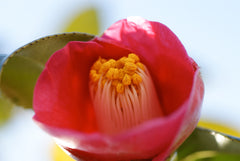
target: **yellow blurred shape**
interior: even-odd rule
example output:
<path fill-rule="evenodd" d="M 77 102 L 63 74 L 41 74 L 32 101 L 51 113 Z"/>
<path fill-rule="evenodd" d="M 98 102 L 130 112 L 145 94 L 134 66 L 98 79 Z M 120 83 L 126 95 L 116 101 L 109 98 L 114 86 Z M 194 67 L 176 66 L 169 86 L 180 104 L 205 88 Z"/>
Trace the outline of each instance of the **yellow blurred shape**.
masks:
<path fill-rule="evenodd" d="M 66 153 L 57 145 L 55 144 L 53 148 L 53 161 L 76 161 L 72 158 Z"/>
<path fill-rule="evenodd" d="M 225 125 L 210 121 L 202 120 L 200 120 L 198 124 L 198 126 L 203 127 L 214 130 L 220 132 L 230 135 L 238 137 L 240 137 L 240 131 L 237 130 L 229 126 Z"/>
<path fill-rule="evenodd" d="M 12 115 L 13 104 L 6 98 L 0 93 L 0 126 L 4 124 L 4 123 L 8 121 L 8 120 Z"/>
<path fill-rule="evenodd" d="M 78 14 L 72 17 L 72 19 L 65 29 L 64 32 L 82 32 L 91 34 L 96 35 L 99 33 L 99 24 L 98 19 L 97 12 L 95 8 L 91 8 L 89 9 L 84 10 L 86 11 L 81 12 Z"/>

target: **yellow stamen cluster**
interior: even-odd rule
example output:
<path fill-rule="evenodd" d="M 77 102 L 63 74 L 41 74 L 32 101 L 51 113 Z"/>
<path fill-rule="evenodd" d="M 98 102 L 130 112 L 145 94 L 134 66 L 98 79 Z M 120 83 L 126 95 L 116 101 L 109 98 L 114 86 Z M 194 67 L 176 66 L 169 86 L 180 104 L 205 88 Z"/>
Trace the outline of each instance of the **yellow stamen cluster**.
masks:
<path fill-rule="evenodd" d="M 90 73 L 90 80 L 94 83 L 99 83 L 97 82 L 101 80 L 101 86 L 103 87 L 107 81 L 111 81 L 111 86 L 115 88 L 118 94 L 119 93 L 123 93 L 126 86 L 133 85 L 136 87 L 142 82 L 142 78 L 137 72 L 139 69 L 144 71 L 144 66 L 140 61 L 139 57 L 135 54 L 134 53 L 130 53 L 129 55 L 128 53 L 128 57 L 123 57 L 117 60 L 111 59 L 107 60 L 100 57 L 99 58 L 93 65 L 91 68 Z"/>

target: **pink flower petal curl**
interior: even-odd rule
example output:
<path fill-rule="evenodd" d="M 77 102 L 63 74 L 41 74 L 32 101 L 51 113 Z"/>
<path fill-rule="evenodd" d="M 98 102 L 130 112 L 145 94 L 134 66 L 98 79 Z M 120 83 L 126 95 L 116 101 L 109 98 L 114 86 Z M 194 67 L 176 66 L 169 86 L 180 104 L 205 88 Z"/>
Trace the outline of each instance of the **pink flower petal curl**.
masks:
<path fill-rule="evenodd" d="M 45 130 L 55 138 L 57 142 L 69 152 L 77 159 L 108 161 L 121 160 L 152 159 L 156 161 L 162 161 L 171 154 L 191 133 L 196 126 L 199 118 L 204 89 L 198 66 L 187 54 L 183 46 L 176 36 L 164 25 L 157 22 L 148 21 L 141 18 L 132 18 L 118 21 L 105 31 L 103 36 L 88 42 L 70 42 L 62 49 L 53 54 L 47 63 L 46 67 L 40 76 L 35 87 L 33 104 L 35 113 L 34 120 Z M 131 129 L 127 130 L 115 135 L 106 135 L 99 132 L 96 124 L 96 120 L 88 88 L 89 77 L 88 77 L 91 66 L 96 60 L 100 56 L 104 58 L 119 58 L 131 52 L 136 53 L 147 67 L 151 73 L 159 98 L 161 104 L 165 113 L 165 117 L 153 119 Z"/>

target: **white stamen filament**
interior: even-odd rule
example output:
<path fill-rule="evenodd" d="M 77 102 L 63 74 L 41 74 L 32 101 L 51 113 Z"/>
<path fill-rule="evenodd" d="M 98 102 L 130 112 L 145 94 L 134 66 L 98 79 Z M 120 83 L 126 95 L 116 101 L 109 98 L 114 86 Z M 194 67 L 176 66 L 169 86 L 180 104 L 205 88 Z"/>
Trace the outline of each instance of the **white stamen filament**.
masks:
<path fill-rule="evenodd" d="M 137 69 L 136 73 L 140 75 L 143 81 L 137 87 L 132 84 L 128 86 L 124 87 L 124 93 L 120 93 L 116 92 L 115 88 L 111 86 L 112 82 L 111 80 L 107 80 L 103 87 L 101 87 L 102 78 L 100 78 L 97 84 L 97 89 L 95 84 L 90 84 L 90 91 L 97 119 L 97 123 L 100 131 L 104 133 L 111 134 L 117 133 L 122 131 L 136 126 L 146 121 L 163 115 L 159 101 L 153 82 L 149 73 L 146 67 L 144 71 L 139 68 Z"/>

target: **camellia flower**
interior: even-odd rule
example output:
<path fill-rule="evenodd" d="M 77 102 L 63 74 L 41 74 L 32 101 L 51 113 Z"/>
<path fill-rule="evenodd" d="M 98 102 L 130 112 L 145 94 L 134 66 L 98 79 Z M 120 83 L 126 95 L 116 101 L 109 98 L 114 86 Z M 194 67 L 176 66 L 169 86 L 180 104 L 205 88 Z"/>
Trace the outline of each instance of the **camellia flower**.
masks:
<path fill-rule="evenodd" d="M 125 160 L 151 160 L 158 161 L 165 160 L 189 136 L 196 126 L 199 118 L 204 89 L 198 66 L 187 54 L 179 39 L 163 24 L 146 20 L 138 17 L 131 17 L 117 22 L 104 32 L 102 36 L 87 42 L 70 42 L 62 49 L 53 54 L 47 63 L 37 82 L 34 93 L 34 100 L 33 104 L 35 112 L 34 120 L 45 130 L 55 138 L 58 144 L 78 160 L 120 161 Z"/>

